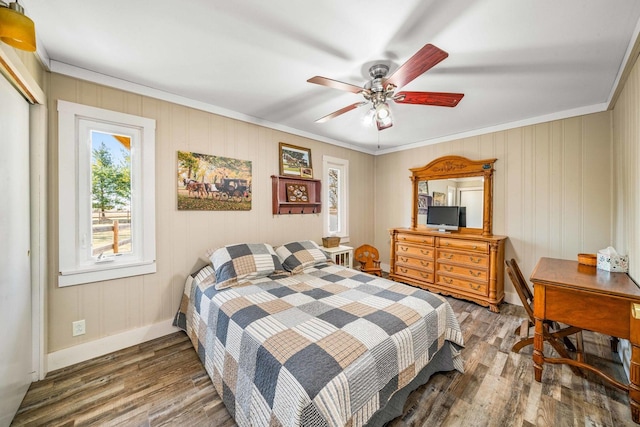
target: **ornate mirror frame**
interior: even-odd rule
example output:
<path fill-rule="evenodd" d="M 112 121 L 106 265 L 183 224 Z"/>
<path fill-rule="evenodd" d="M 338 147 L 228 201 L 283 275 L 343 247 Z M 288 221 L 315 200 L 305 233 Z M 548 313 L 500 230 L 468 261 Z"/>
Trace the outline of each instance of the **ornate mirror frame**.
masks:
<path fill-rule="evenodd" d="M 425 166 L 417 168 L 411 168 L 412 192 L 412 214 L 411 225 L 413 228 L 424 227 L 423 225 L 418 225 L 418 183 L 421 181 L 428 181 L 438 179 L 448 179 L 466 177 L 482 176 L 484 178 L 483 199 L 483 227 L 481 230 L 482 236 L 492 236 L 492 231 L 493 183 L 492 179 L 494 170 L 493 165 L 497 159 L 490 159 L 474 161 L 464 157 L 458 156 L 445 156 L 434 160 Z M 471 228 L 466 231 L 472 233 Z"/>

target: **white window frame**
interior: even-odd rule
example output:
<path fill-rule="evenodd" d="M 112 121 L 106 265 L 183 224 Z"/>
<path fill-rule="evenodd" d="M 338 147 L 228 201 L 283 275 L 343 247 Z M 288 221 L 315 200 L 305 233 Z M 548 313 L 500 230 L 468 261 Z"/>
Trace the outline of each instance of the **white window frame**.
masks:
<path fill-rule="evenodd" d="M 324 236 L 335 235 L 341 238 L 340 243 L 348 243 L 350 239 L 349 234 L 349 207 L 348 202 L 349 198 L 348 194 L 349 182 L 349 160 L 323 155 L 323 186 L 325 189 L 323 196 L 326 201 L 323 218 L 323 226 Z M 330 225 L 329 198 L 329 168 L 339 169 L 342 178 L 339 184 L 339 206 L 342 207 L 339 211 L 339 222 L 342 226 L 338 233 L 330 233 L 329 229 Z"/>
<path fill-rule="evenodd" d="M 59 100 L 57 105 L 58 117 L 59 239 L 59 278 L 58 283 L 60 287 L 128 277 L 156 272 L 155 223 L 155 120 Z M 131 137 L 131 184 L 132 252 L 99 258 L 91 255 L 91 163 L 92 149 L 89 134 L 91 129 Z"/>

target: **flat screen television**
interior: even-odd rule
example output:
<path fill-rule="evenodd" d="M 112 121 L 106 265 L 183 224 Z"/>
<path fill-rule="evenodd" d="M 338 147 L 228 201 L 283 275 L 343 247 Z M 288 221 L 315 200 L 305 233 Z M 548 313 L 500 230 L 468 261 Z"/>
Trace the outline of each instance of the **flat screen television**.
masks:
<path fill-rule="evenodd" d="M 437 229 L 442 232 L 447 231 L 458 230 L 460 217 L 460 208 L 457 206 L 429 206 L 427 213 L 426 227 Z"/>

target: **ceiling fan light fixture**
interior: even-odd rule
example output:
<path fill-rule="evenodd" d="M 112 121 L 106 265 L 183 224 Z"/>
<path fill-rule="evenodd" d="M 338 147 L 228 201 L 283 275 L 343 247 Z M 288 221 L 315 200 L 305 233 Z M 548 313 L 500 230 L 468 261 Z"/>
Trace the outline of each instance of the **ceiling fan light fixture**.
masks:
<path fill-rule="evenodd" d="M 18 49 L 33 52 L 36 50 L 36 45 L 35 26 L 32 20 L 24 14 L 24 8 L 16 1 L 8 4 L 2 0 L 0 0 L 0 40 L 5 43 Z"/>
<path fill-rule="evenodd" d="M 387 103 L 386 102 L 380 104 L 376 106 L 375 111 L 375 115 L 374 115 L 377 127 L 379 131 L 386 129 L 393 126 L 393 122 L 392 118 L 391 111 Z"/>
<path fill-rule="evenodd" d="M 363 125 L 367 126 L 371 126 L 374 124 L 375 116 L 375 108 L 371 107 L 367 112 L 362 118 Z"/>
<path fill-rule="evenodd" d="M 376 119 L 380 121 L 384 120 L 390 117 L 390 110 L 388 104 L 385 102 L 376 106 L 375 111 Z"/>

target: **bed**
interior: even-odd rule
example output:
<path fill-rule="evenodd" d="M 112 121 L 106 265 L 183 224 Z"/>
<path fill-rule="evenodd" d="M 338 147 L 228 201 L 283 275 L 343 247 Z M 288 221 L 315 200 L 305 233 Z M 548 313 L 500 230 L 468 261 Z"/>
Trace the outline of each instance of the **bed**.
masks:
<path fill-rule="evenodd" d="M 217 391 L 229 412 L 240 426 L 344 426 L 381 425 L 401 414 L 404 402 L 411 391 L 423 384 L 436 372 L 455 370 L 464 372 L 460 350 L 463 345 L 462 333 L 453 311 L 445 299 L 429 292 L 333 264 L 329 256 L 311 240 L 282 245 L 275 250 L 268 244 L 243 244 L 226 246 L 210 253 L 211 263 L 187 278 L 181 303 L 173 323 L 187 333 Z"/>

